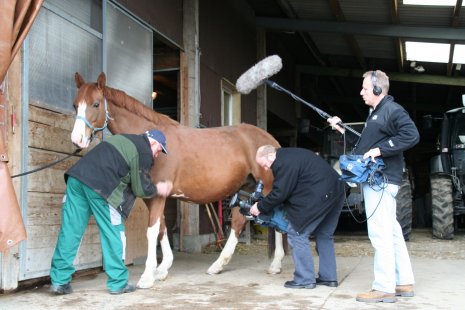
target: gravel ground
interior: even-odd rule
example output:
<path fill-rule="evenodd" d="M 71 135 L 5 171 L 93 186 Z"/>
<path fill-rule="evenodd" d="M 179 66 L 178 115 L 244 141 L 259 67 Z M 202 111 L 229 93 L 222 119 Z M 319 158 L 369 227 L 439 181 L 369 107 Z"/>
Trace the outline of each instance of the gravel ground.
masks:
<path fill-rule="evenodd" d="M 453 240 L 443 240 L 432 238 L 431 229 L 414 229 L 407 244 L 410 256 L 415 257 L 419 257 L 439 259 L 465 259 L 465 231 L 459 231 Z M 336 255 L 342 257 L 348 257 L 373 256 L 373 249 L 367 236 L 366 232 L 338 232 L 335 237 L 335 245 Z M 267 241 L 264 239 L 253 239 L 250 245 L 243 243 L 239 243 L 235 253 L 247 255 L 259 253 L 266 253 L 267 249 Z M 216 251 L 215 246 L 204 248 L 204 253 L 211 253 Z M 311 240 L 311 244 L 314 250 L 314 242 Z"/>
<path fill-rule="evenodd" d="M 465 260 L 465 232 L 459 232 L 454 240 L 440 240 L 432 239 L 430 230 L 414 230 L 408 245 L 416 279 L 414 298 L 400 298 L 396 304 L 372 304 L 355 302 L 355 294 L 369 290 L 372 279 L 372 249 L 366 233 L 340 233 L 334 237 L 338 263 L 339 286 L 335 288 L 320 286 L 313 290 L 296 290 L 283 288 L 283 283 L 292 278 L 294 267 L 290 255 L 286 256 L 283 261 L 283 273 L 276 275 L 267 275 L 265 271 L 270 261 L 266 256 L 267 248 L 266 241 L 262 239 L 254 240 L 251 245 L 239 244 L 235 255 L 221 274 L 213 276 L 206 274 L 206 270 L 218 256 L 217 251 L 201 254 L 192 254 L 176 252 L 173 266 L 166 281 L 158 282 L 150 289 L 138 290 L 134 293 L 115 296 L 108 294 L 105 283 L 106 279 L 105 273 L 83 276 L 73 279 L 72 283 L 74 294 L 62 296 L 54 296 L 49 293 L 49 285 L 41 286 L 10 294 L 0 295 L 0 310 L 59 309 L 122 309 L 138 310 L 149 309 L 223 309 L 240 310 L 283 309 L 296 310 L 307 309 L 334 310 L 359 310 L 396 309 L 416 310 L 425 309 L 463 309 L 465 289 L 463 280 L 465 276 L 464 264 Z M 144 265 L 130 266 L 130 281 L 136 283 L 143 271 Z M 320 263 L 315 255 L 315 264 Z"/>

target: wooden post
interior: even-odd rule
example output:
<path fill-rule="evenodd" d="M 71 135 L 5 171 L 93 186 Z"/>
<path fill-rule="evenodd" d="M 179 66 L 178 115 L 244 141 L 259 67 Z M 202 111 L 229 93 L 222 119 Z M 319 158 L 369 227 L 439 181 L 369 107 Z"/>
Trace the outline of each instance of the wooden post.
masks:
<path fill-rule="evenodd" d="M 199 9 L 198 0 L 183 1 L 183 34 L 184 50 L 181 54 L 180 60 L 181 64 L 181 105 L 180 120 L 182 125 L 193 127 L 199 127 L 200 105 L 200 75 L 199 30 L 198 13 Z M 199 205 L 185 202 L 179 202 L 179 210 L 181 214 L 180 234 L 180 238 L 179 242 L 181 251 L 194 252 L 200 252 L 202 247 L 199 236 Z"/>
<path fill-rule="evenodd" d="M 266 84 L 261 84 L 257 89 L 257 126 L 267 131 L 267 93 Z M 266 32 L 263 28 L 257 29 L 257 59 L 260 60 L 266 57 Z"/>

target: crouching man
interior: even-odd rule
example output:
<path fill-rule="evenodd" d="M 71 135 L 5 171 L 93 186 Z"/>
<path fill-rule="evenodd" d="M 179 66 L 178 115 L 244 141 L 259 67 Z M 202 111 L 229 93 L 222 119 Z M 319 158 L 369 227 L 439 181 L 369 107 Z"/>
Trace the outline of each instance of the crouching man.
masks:
<path fill-rule="evenodd" d="M 51 292 L 57 294 L 68 294 L 72 292 L 70 281 L 75 270 L 73 263 L 88 222 L 91 215 L 95 218 L 100 234 L 104 270 L 108 277 L 107 284 L 110 294 L 119 294 L 133 292 L 136 286 L 128 283 L 129 273 L 124 263 L 125 255 L 125 234 L 124 219 L 128 217 L 136 197 L 149 198 L 158 195 L 166 197 L 171 193 L 172 185 L 171 181 L 160 182 L 153 184 L 150 176 L 150 172 L 155 160 L 161 152 L 167 154 L 166 139 L 163 133 L 157 130 L 151 130 L 141 135 L 115 135 L 110 137 L 96 146 L 65 173 L 65 180 L 67 185 L 62 207 L 62 223 L 55 251 L 52 259 L 50 275 L 52 284 Z"/>
<path fill-rule="evenodd" d="M 295 266 L 294 278 L 283 285 L 287 288 L 303 288 L 312 289 L 319 285 L 334 287 L 338 285 L 333 235 L 336 228 L 345 197 L 344 186 L 335 170 L 325 161 L 310 150 L 299 148 L 276 148 L 270 145 L 265 145 L 258 149 L 256 155 L 256 162 L 266 170 L 271 169 L 274 177 L 272 192 L 251 207 L 250 214 L 257 216 L 261 213 L 270 213 L 274 208 L 281 207 L 286 214 L 289 221 L 288 232 L 289 243 L 292 249 L 292 255 Z M 311 234 L 315 237 L 317 250 L 319 255 L 319 273 L 315 275 L 313 258 L 309 239 Z"/>

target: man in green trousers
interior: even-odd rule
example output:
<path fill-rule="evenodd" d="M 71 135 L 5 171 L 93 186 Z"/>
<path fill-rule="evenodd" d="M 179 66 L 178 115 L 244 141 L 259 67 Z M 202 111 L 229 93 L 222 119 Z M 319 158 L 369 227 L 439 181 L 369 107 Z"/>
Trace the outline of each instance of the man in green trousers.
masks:
<path fill-rule="evenodd" d="M 125 255 L 125 234 L 124 221 L 128 216 L 134 204 L 136 197 L 149 198 L 157 194 L 166 197 L 171 192 L 172 186 L 171 181 L 158 182 L 155 186 L 151 181 L 150 172 L 155 159 L 162 152 L 167 154 L 166 145 L 166 139 L 163 133 L 157 130 L 152 130 L 140 135 L 115 135 L 110 137 L 96 146 L 65 173 L 65 180 L 67 185 L 62 207 L 62 223 L 54 255 L 52 259 L 50 275 L 52 284 L 51 292 L 57 294 L 68 294 L 72 292 L 70 282 L 75 269 L 73 263 L 91 214 L 95 218 L 100 234 L 104 270 L 108 277 L 107 284 L 110 294 L 119 294 L 133 292 L 136 286 L 128 283 L 129 273 L 124 263 Z"/>

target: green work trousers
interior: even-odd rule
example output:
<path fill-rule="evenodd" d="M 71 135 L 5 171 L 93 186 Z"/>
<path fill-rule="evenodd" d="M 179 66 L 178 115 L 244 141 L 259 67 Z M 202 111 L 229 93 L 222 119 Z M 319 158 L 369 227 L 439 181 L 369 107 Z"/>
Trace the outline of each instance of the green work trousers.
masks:
<path fill-rule="evenodd" d="M 88 222 L 91 215 L 94 215 L 99 231 L 103 258 L 103 263 L 104 269 L 108 277 L 107 286 L 110 291 L 115 291 L 123 289 L 128 283 L 129 272 L 124 263 L 125 247 L 125 243 L 124 221 L 120 214 L 92 189 L 73 177 L 69 177 L 67 183 L 66 192 L 63 200 L 62 211 L 62 223 L 55 251 L 52 259 L 50 275 L 52 284 L 57 285 L 65 284 L 71 281 L 72 276 L 75 271 L 73 264 Z"/>

